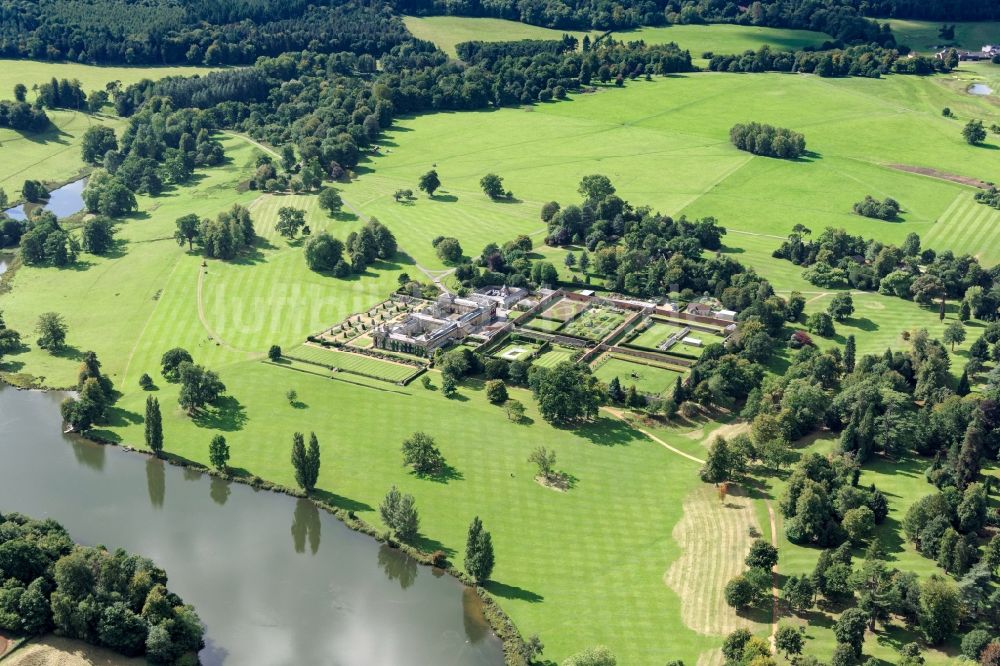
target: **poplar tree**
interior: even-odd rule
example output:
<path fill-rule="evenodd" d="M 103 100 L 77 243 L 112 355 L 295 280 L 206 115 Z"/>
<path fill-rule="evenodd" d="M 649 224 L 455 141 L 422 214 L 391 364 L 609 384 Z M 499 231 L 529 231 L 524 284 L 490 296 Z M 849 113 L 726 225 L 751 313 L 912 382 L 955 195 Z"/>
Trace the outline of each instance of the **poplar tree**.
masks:
<path fill-rule="evenodd" d="M 162 419 L 159 404 L 157 398 L 153 396 L 148 396 L 146 401 L 145 422 L 145 444 L 158 458 L 161 454 L 163 445 Z"/>
<path fill-rule="evenodd" d="M 846 373 L 848 374 L 853 373 L 855 365 L 856 351 L 856 340 L 853 334 L 847 337 L 844 353 L 843 361 Z"/>

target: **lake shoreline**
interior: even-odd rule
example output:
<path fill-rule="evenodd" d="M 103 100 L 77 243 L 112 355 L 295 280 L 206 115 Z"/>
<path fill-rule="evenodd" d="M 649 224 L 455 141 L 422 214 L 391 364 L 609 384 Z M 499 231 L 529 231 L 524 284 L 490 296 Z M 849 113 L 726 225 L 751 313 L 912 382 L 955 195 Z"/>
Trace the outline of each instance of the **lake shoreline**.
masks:
<path fill-rule="evenodd" d="M 467 574 L 452 563 L 404 543 L 399 542 L 378 531 L 374 526 L 359 518 L 352 511 L 343 509 L 321 499 L 254 475 L 236 475 L 211 468 L 191 460 L 166 452 L 159 456 L 127 444 L 73 432 L 66 435 L 100 446 L 113 446 L 128 452 L 142 455 L 148 459 L 158 459 L 175 467 L 206 474 L 226 481 L 240 483 L 256 490 L 264 490 L 308 501 L 353 531 L 372 537 L 376 542 L 397 550 L 419 564 L 434 568 L 450 575 L 467 588 L 474 590 L 481 603 L 482 615 L 497 638 L 501 641 L 505 664 L 509 666 L 526 666 L 526 662 L 521 655 L 525 644 L 524 639 L 511 618 L 483 587 L 477 586 Z M 0 383 L 16 390 L 49 393 L 72 391 L 73 389 L 40 386 L 19 386 L 9 381 L 7 376 L 0 376 Z"/>

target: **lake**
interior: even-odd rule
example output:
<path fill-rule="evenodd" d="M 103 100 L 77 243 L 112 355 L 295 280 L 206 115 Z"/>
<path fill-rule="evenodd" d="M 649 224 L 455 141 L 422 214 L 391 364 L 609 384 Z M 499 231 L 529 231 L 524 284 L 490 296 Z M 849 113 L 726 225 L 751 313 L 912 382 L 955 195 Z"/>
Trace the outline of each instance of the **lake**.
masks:
<path fill-rule="evenodd" d="M 206 647 L 200 655 L 203 664 L 281 664 L 503 666 L 502 646 L 485 621 L 477 594 L 440 570 L 425 567 L 365 535 L 353 531 L 306 500 L 236 484 L 112 446 L 102 446 L 62 435 L 59 411 L 60 394 L 17 390 L 0 384 L 0 512 L 16 511 L 61 522 L 77 542 L 123 548 L 151 558 L 168 572 L 170 588 L 194 606 L 207 626 Z"/>
<path fill-rule="evenodd" d="M 87 179 L 83 178 L 72 182 L 54 190 L 49 195 L 49 199 L 42 209 L 53 212 L 59 218 L 67 217 L 83 210 L 84 204 L 82 193 L 86 185 Z M 11 218 L 22 221 L 27 219 L 23 204 L 3 211 Z"/>

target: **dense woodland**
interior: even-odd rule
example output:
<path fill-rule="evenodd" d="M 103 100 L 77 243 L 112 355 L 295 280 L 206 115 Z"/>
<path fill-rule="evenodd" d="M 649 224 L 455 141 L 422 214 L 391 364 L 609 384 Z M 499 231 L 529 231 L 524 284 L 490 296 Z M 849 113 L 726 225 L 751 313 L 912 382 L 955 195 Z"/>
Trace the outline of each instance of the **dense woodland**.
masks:
<path fill-rule="evenodd" d="M 210 2 L 203 0 L 149 0 L 139 3 L 122 0 L 2 0 L 0 7 L 0 56 L 101 63 L 148 64 L 251 64 L 260 56 L 275 56 L 289 51 L 342 52 L 379 56 L 410 39 L 404 25 L 394 11 L 418 15 L 439 14 L 500 17 L 553 28 L 619 30 L 646 25 L 717 22 L 815 30 L 830 33 L 838 43 L 876 43 L 890 48 L 895 42 L 888 26 L 866 17 L 922 18 L 938 20 L 982 20 L 1000 18 L 1000 7 L 989 0 L 936 1 L 896 0 L 759 0 L 745 5 L 717 0 L 540 0 L 532 2 L 507 0 L 398 0 L 392 5 L 372 0 L 352 0 L 345 3 L 267 0 Z"/>
<path fill-rule="evenodd" d="M 203 627 L 195 611 L 167 588 L 167 575 L 148 559 L 119 550 L 111 552 L 102 547 L 86 547 L 75 545 L 64 528 L 51 519 L 39 521 L 11 512 L 0 516 L 0 628 L 16 635 L 36 636 L 55 630 L 61 635 L 106 647 L 128 656 L 145 655 L 152 664 L 172 664 L 202 647 Z"/>

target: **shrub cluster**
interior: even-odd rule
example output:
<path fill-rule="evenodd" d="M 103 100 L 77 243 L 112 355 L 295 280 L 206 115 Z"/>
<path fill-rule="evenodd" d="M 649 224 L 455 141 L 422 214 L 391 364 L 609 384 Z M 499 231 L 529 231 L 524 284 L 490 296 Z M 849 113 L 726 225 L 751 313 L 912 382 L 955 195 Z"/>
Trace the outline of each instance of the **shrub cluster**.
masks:
<path fill-rule="evenodd" d="M 879 201 L 867 194 L 863 200 L 854 204 L 853 209 L 855 213 L 866 217 L 884 220 L 892 220 L 896 218 L 900 210 L 900 206 L 898 202 L 888 196 L 884 201 Z"/>
<path fill-rule="evenodd" d="M 805 151 L 805 140 L 803 135 L 788 129 L 755 122 L 734 125 L 730 131 L 730 139 L 734 146 L 742 150 L 758 155 L 785 159 L 800 157 Z"/>

